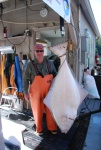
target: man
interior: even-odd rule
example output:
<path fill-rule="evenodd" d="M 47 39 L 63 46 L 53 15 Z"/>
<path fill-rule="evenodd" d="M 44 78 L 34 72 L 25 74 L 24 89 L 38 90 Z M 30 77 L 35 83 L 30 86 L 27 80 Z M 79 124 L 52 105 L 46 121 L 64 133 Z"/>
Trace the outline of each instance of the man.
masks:
<path fill-rule="evenodd" d="M 36 44 L 34 47 L 34 53 L 35 59 L 34 61 L 30 61 L 27 66 L 24 73 L 23 77 L 23 81 L 24 95 L 26 100 L 30 99 L 31 106 L 33 114 L 35 120 L 36 128 L 36 132 L 38 135 L 42 135 L 43 133 L 42 124 L 42 120 L 44 111 L 45 109 L 46 115 L 46 121 L 48 130 L 51 131 L 52 134 L 57 134 L 57 127 L 55 122 L 51 114 L 51 113 L 47 107 L 47 106 L 44 105 L 43 101 L 48 92 L 52 82 L 53 77 L 55 77 L 57 72 L 52 62 L 44 57 L 44 48 L 42 44 Z M 29 85 L 29 81 L 30 83 L 30 88 Z M 28 94 L 28 90 L 29 88 L 29 92 Z"/>

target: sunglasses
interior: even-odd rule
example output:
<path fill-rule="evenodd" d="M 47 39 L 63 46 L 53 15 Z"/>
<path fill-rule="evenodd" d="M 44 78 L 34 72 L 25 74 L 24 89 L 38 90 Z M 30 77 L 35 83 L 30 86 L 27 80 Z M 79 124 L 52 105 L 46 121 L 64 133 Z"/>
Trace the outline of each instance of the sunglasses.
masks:
<path fill-rule="evenodd" d="M 35 50 L 36 53 L 43 52 L 45 51 L 43 50 Z"/>

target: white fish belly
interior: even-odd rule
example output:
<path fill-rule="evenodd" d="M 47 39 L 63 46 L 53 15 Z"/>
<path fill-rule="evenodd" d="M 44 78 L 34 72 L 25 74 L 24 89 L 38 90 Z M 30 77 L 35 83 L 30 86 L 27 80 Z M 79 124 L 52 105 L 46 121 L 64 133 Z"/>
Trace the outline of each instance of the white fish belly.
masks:
<path fill-rule="evenodd" d="M 76 82 L 67 64 L 67 62 L 65 62 L 59 71 L 58 75 L 56 77 L 55 82 L 53 87 L 53 91 L 51 97 L 51 107 L 53 115 L 54 118 L 57 124 L 61 130 L 61 131 L 66 133 L 69 130 L 73 123 L 75 119 L 77 114 L 77 110 L 80 103 L 80 96 L 78 87 Z"/>

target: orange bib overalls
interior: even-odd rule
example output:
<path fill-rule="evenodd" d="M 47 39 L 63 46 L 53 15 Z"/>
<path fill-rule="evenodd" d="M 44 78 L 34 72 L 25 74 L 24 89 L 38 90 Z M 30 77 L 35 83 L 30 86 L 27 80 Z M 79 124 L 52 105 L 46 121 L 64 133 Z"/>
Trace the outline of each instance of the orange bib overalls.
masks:
<path fill-rule="evenodd" d="M 30 88 L 30 100 L 31 106 L 35 121 L 36 126 L 36 130 L 38 133 L 42 131 L 42 120 L 44 111 L 45 109 L 46 114 L 46 118 L 47 126 L 48 130 L 52 131 L 53 130 L 57 130 L 57 126 L 52 116 L 50 111 L 49 110 L 46 105 L 44 105 L 43 101 L 49 90 L 53 77 L 53 75 L 51 74 L 47 75 L 43 76 L 45 77 L 37 76 L 35 76 L 34 80 L 31 85 Z"/>

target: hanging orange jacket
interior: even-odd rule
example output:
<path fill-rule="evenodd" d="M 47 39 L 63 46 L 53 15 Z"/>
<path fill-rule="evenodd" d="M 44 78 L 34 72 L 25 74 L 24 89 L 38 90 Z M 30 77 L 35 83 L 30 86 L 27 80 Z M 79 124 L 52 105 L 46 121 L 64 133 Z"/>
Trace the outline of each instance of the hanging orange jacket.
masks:
<path fill-rule="evenodd" d="M 11 87 L 16 87 L 14 76 L 14 64 L 12 64 L 11 68 L 10 81 Z M 12 89 L 12 94 L 14 94 L 15 90 L 16 89 Z"/>
<path fill-rule="evenodd" d="M 4 53 L 2 56 L 1 68 L 1 72 L 2 84 L 2 92 L 8 87 L 7 82 L 7 80 L 4 74 L 4 68 L 6 59 L 6 55 Z M 7 89 L 6 94 L 9 94 L 10 92 L 10 90 L 8 90 Z"/>
<path fill-rule="evenodd" d="M 47 105 L 44 105 L 43 101 L 48 92 L 52 82 L 53 76 L 52 74 L 48 74 L 50 75 L 46 75 L 43 77 L 36 75 L 38 76 L 35 76 L 34 80 L 31 85 L 30 88 L 30 101 L 32 110 L 36 125 L 36 131 L 39 132 L 37 133 L 42 132 L 42 120 L 44 111 L 45 109 L 46 115 L 46 121 L 48 130 L 53 131 L 53 130 L 57 130 L 57 126 L 52 116 L 50 111 L 49 110 L 46 106 Z"/>

